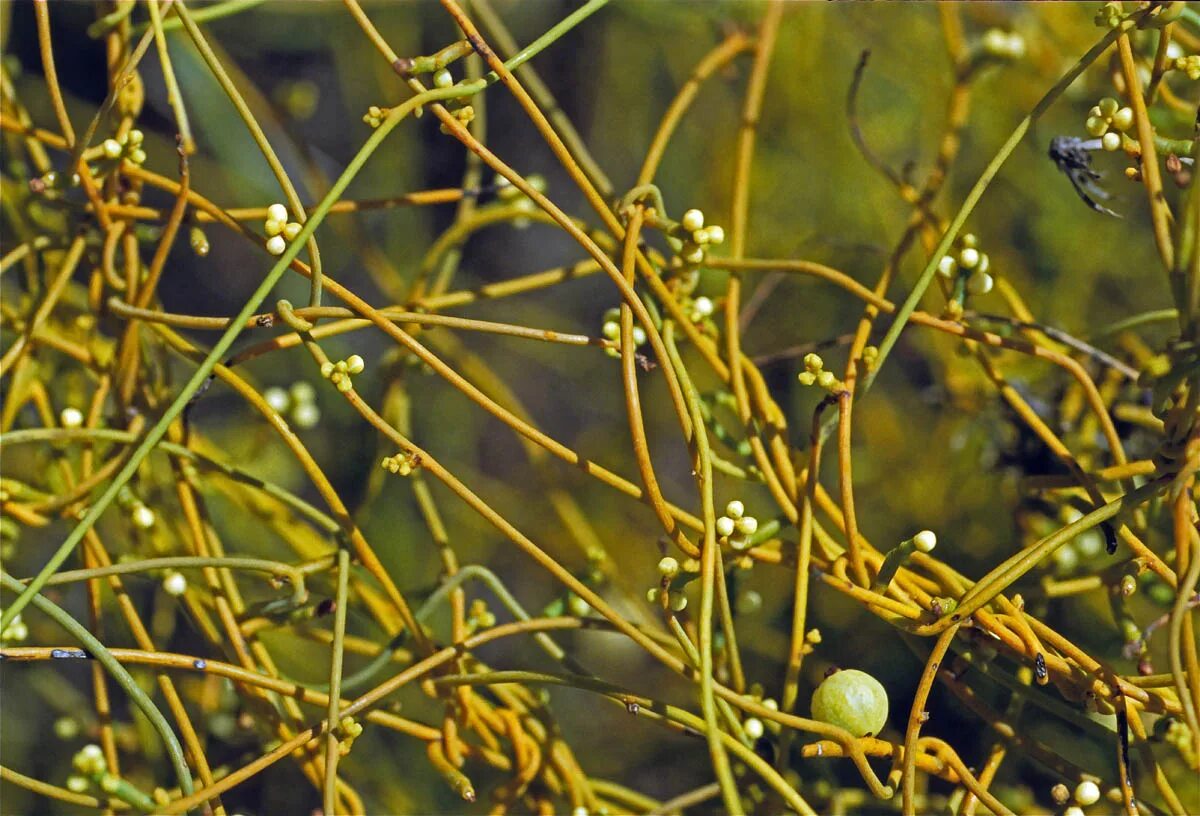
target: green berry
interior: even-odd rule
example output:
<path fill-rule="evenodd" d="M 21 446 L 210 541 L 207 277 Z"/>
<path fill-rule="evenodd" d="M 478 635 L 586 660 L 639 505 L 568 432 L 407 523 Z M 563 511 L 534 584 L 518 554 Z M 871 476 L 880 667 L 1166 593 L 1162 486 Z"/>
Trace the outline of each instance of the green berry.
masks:
<path fill-rule="evenodd" d="M 888 698 L 883 686 L 873 677 L 859 670 L 848 669 L 836 672 L 825 679 L 814 692 L 811 703 L 812 716 L 817 720 L 843 728 L 857 737 L 879 734 L 886 723 L 888 712 Z"/>

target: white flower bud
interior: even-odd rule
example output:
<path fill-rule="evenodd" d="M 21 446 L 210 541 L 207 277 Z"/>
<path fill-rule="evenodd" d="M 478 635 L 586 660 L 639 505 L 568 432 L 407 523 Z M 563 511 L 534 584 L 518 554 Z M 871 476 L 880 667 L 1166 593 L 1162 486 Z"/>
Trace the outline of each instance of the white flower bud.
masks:
<path fill-rule="evenodd" d="M 745 512 L 744 504 L 738 500 L 731 500 L 726 507 L 726 515 L 735 520 L 742 518 Z"/>
<path fill-rule="evenodd" d="M 266 390 L 263 395 L 266 402 L 274 411 L 279 412 L 285 411 L 291 402 L 291 398 L 288 393 L 283 388 L 275 387 L 271 387 Z"/>
<path fill-rule="evenodd" d="M 187 586 L 187 581 L 183 574 L 178 572 L 171 572 L 163 580 L 162 585 L 165 592 L 170 595 L 176 597 L 180 597 L 186 592 Z"/>
<path fill-rule="evenodd" d="M 764 733 L 764 726 L 761 720 L 753 717 L 746 719 L 742 724 L 743 729 L 747 737 L 752 740 L 756 740 L 762 737 Z"/>
<path fill-rule="evenodd" d="M 270 238 L 281 234 L 285 225 L 281 220 L 269 219 L 264 222 L 264 231 Z"/>
<path fill-rule="evenodd" d="M 714 305 L 711 299 L 707 297 L 702 296 L 697 298 L 693 301 L 693 313 L 702 317 L 707 317 L 713 314 L 714 310 Z"/>
<path fill-rule="evenodd" d="M 1101 140 L 1102 146 L 1105 151 L 1113 152 L 1117 150 L 1121 147 L 1121 139 L 1120 134 L 1114 131 L 1109 131 L 1103 135 Z"/>
<path fill-rule="evenodd" d="M 945 278 L 953 278 L 957 270 L 957 263 L 953 257 L 946 255 L 940 260 L 938 266 L 938 273 Z"/>
<path fill-rule="evenodd" d="M 295 239 L 302 229 L 303 228 L 301 224 L 297 222 L 288 222 L 283 226 L 282 233 L 286 240 L 290 241 Z"/>
<path fill-rule="evenodd" d="M 753 535 L 757 531 L 758 525 L 757 518 L 750 516 L 745 516 L 735 522 L 738 533 L 747 536 Z"/>
<path fill-rule="evenodd" d="M 1092 805 L 1099 800 L 1101 792 L 1097 784 L 1090 780 L 1083 780 L 1076 788 L 1074 792 L 1075 799 L 1078 804 L 1084 806 Z"/>
<path fill-rule="evenodd" d="M 716 533 L 720 536 L 727 537 L 733 534 L 735 530 L 735 521 L 729 517 L 723 516 L 717 519 L 715 526 Z"/>
<path fill-rule="evenodd" d="M 719 245 L 723 243 L 725 238 L 725 234 L 723 228 L 718 225 L 713 225 L 708 228 L 708 242 L 713 245 Z"/>
<path fill-rule="evenodd" d="M 443 68 L 434 73 L 433 78 L 433 83 L 435 87 L 442 88 L 448 88 L 455 84 L 453 77 L 448 69 Z"/>
<path fill-rule="evenodd" d="M 968 292 L 974 295 L 981 295 L 986 294 L 991 291 L 994 285 L 994 278 L 985 272 L 977 271 L 967 280 L 967 288 Z"/>
<path fill-rule="evenodd" d="M 114 139 L 109 138 L 103 142 L 102 147 L 105 156 L 110 159 L 117 159 L 122 155 L 123 151 L 122 145 Z"/>
<path fill-rule="evenodd" d="M 937 538 L 935 533 L 929 530 L 923 530 L 915 535 L 913 541 L 917 550 L 923 553 L 931 552 L 936 546 L 937 542 Z"/>
<path fill-rule="evenodd" d="M 140 529 L 150 529 L 156 524 L 156 516 L 153 510 L 143 504 L 138 504 L 134 509 L 131 516 L 133 524 Z"/>
<path fill-rule="evenodd" d="M 302 402 L 293 409 L 291 417 L 294 424 L 302 429 L 309 429 L 314 427 L 319 423 L 321 416 L 321 412 L 315 403 L 311 402 Z"/>
<path fill-rule="evenodd" d="M 286 240 L 280 235 L 275 235 L 266 241 L 266 248 L 269 253 L 276 256 L 283 254 L 286 249 Z"/>
<path fill-rule="evenodd" d="M 972 269 L 979 263 L 979 254 L 978 250 L 972 247 L 966 247 L 960 251 L 959 258 L 959 262 L 961 266 L 967 269 Z"/>
<path fill-rule="evenodd" d="M 288 210 L 282 203 L 276 203 L 269 206 L 267 210 L 267 221 L 275 221 L 281 224 L 285 224 L 288 219 Z"/>
<path fill-rule="evenodd" d="M 688 210 L 682 215 L 680 223 L 683 229 L 690 233 L 702 228 L 704 224 L 704 215 L 701 210 L 692 208 Z"/>
<path fill-rule="evenodd" d="M 365 367 L 365 360 L 359 355 L 355 354 L 347 358 L 346 362 L 348 371 L 352 374 L 357 374 L 362 372 Z"/>
<path fill-rule="evenodd" d="M 65 407 L 60 413 L 60 422 L 64 428 L 78 428 L 83 424 L 84 417 L 81 411 L 74 407 Z"/>
<path fill-rule="evenodd" d="M 658 566 L 658 571 L 660 575 L 668 579 L 676 576 L 679 571 L 679 564 L 677 560 L 670 556 L 666 556 L 659 561 Z"/>

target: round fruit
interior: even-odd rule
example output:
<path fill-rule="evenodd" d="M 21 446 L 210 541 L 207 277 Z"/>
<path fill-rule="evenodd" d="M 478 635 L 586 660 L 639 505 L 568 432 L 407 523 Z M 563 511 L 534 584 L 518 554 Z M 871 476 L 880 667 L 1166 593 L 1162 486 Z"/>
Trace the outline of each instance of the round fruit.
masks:
<path fill-rule="evenodd" d="M 843 728 L 858 737 L 879 734 L 886 723 L 888 712 L 888 698 L 883 686 L 873 677 L 859 670 L 848 669 L 836 672 L 825 679 L 814 692 L 811 703 L 812 716 L 817 720 Z"/>

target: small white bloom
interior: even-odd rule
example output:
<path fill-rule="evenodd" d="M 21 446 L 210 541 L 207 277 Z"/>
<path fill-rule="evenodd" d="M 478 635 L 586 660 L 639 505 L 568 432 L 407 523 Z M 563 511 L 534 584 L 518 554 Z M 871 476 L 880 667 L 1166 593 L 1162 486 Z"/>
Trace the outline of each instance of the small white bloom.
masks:
<path fill-rule="evenodd" d="M 290 404 L 291 398 L 285 389 L 278 387 L 271 387 L 266 390 L 263 396 L 268 405 L 276 412 L 282 412 L 286 410 Z"/>
<path fill-rule="evenodd" d="M 704 215 L 701 210 L 693 208 L 688 210 L 682 215 L 680 223 L 683 229 L 690 233 L 702 228 L 704 225 Z"/>
<path fill-rule="evenodd" d="M 929 530 L 923 530 L 915 535 L 913 541 L 917 550 L 923 553 L 931 552 L 936 546 L 937 542 L 937 538 L 935 533 Z"/>
<path fill-rule="evenodd" d="M 66 407 L 60 413 L 60 422 L 64 428 L 78 428 L 83 424 L 84 417 L 81 411 L 74 407 Z"/>
<path fill-rule="evenodd" d="M 702 296 L 695 299 L 692 304 L 693 310 L 693 314 L 701 318 L 711 316 L 714 311 L 714 305 L 712 299 Z"/>
<path fill-rule="evenodd" d="M 156 517 L 154 511 L 144 504 L 138 504 L 134 509 L 132 513 L 132 521 L 135 526 L 141 529 L 150 529 L 155 525 Z"/>
<path fill-rule="evenodd" d="M 269 206 L 267 210 L 267 220 L 277 222 L 282 225 L 286 223 L 288 218 L 288 210 L 282 203 L 276 203 Z"/>
<path fill-rule="evenodd" d="M 286 243 L 284 238 L 280 235 L 275 235 L 268 239 L 266 243 L 266 248 L 269 253 L 277 256 L 283 254 L 286 248 Z"/>
<path fill-rule="evenodd" d="M 181 596 L 186 592 L 187 586 L 187 581 L 183 574 L 178 572 L 170 572 L 164 579 L 162 583 L 164 591 L 168 594 L 175 597 Z"/>
<path fill-rule="evenodd" d="M 319 423 L 321 416 L 320 410 L 316 404 L 312 402 L 303 402 L 295 406 L 291 418 L 295 425 L 302 429 L 310 429 L 314 427 Z"/>
<path fill-rule="evenodd" d="M 753 740 L 756 740 L 762 737 L 764 733 L 764 726 L 761 720 L 752 717 L 746 719 L 743 723 L 743 729 L 747 737 Z"/>
<path fill-rule="evenodd" d="M 1097 784 L 1090 780 L 1083 780 L 1076 788 L 1074 792 L 1075 801 L 1080 805 L 1087 806 L 1093 804 L 1099 800 L 1100 796 L 1100 790 Z"/>

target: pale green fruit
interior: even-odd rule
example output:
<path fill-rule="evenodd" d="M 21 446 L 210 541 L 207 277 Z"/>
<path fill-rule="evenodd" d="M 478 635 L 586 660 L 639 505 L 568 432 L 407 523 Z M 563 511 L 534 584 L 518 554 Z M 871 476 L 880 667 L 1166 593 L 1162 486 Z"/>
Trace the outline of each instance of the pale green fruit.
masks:
<path fill-rule="evenodd" d="M 849 669 L 836 672 L 824 680 L 814 692 L 811 703 L 811 711 L 814 719 L 843 728 L 858 737 L 879 734 L 886 723 L 888 712 L 888 698 L 883 686 L 873 677 L 859 670 Z"/>

